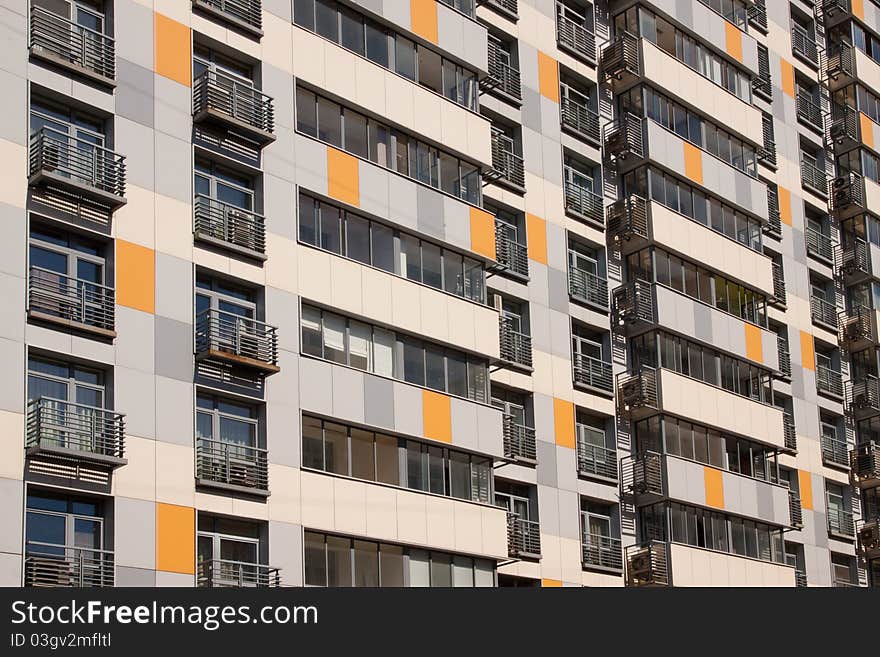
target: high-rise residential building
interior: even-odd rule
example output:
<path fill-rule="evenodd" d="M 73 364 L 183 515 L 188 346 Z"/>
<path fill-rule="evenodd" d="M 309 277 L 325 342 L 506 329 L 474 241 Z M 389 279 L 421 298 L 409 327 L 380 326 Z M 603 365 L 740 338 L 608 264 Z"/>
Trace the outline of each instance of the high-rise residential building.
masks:
<path fill-rule="evenodd" d="M 861 586 L 880 583 L 880 8 L 871 0 L 142 0 L 2 0 L 0 246 L 2 384 L 0 388 L 0 584 L 14 586 Z"/>

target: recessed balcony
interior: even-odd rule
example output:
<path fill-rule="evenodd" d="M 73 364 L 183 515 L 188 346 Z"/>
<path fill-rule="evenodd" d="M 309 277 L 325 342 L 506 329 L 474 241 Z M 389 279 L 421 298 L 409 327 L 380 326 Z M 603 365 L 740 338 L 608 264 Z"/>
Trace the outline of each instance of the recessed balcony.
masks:
<path fill-rule="evenodd" d="M 213 440 L 199 437 L 196 442 L 196 479 L 199 486 L 220 488 L 265 497 L 269 496 L 268 481 L 268 467 L 267 450 L 247 445 L 219 440 Z"/>
<path fill-rule="evenodd" d="M 223 73 L 208 69 L 193 81 L 193 123 L 213 121 L 240 133 L 263 146 L 275 140 L 274 131 L 274 111 L 272 98 L 252 86 Z"/>
<path fill-rule="evenodd" d="M 218 199 L 199 194 L 194 197 L 193 209 L 194 215 L 193 233 L 196 240 L 226 250 L 232 251 L 244 256 L 258 260 L 265 260 L 266 237 L 265 232 L 265 218 L 256 212 L 227 203 Z"/>
<path fill-rule="evenodd" d="M 582 559 L 582 567 L 586 569 L 592 569 L 616 573 L 623 572 L 623 557 L 622 544 L 620 539 L 601 534 L 591 533 L 584 529 L 581 537 Z"/>
<path fill-rule="evenodd" d="M 532 366 L 532 343 L 530 335 L 514 329 L 513 319 L 502 315 L 499 318 L 499 335 L 500 359 L 504 364 L 519 368 L 531 370 Z"/>
<path fill-rule="evenodd" d="M 517 558 L 540 559 L 541 555 L 540 529 L 538 521 L 526 520 L 516 514 L 508 512 L 507 517 L 507 531 L 509 556 Z"/>
<path fill-rule="evenodd" d="M 262 23 L 262 11 L 261 0 L 192 0 L 193 8 L 201 10 L 207 14 L 224 22 L 252 36 L 259 38 L 263 36 Z"/>
<path fill-rule="evenodd" d="M 113 587 L 115 579 L 114 551 L 85 548 L 69 544 L 58 544 L 32 541 L 28 541 L 25 546 L 24 563 L 24 586 L 29 587 L 62 587 L 85 588 Z"/>
<path fill-rule="evenodd" d="M 262 564 L 223 559 L 202 560 L 198 563 L 197 578 L 198 587 L 217 588 L 255 588 L 276 587 L 280 586 L 280 569 Z"/>
<path fill-rule="evenodd" d="M 115 86 L 115 46 L 113 38 L 104 34 L 75 23 L 62 16 L 41 7 L 32 4 L 30 8 L 30 36 L 29 47 L 31 55 L 99 83 L 110 86 Z"/>
<path fill-rule="evenodd" d="M 536 432 L 534 428 L 517 422 L 514 415 L 504 414 L 502 427 L 503 433 L 503 449 L 506 457 L 515 461 L 522 461 L 532 464 L 537 463 L 536 450 Z"/>
<path fill-rule="evenodd" d="M 868 488 L 880 486 L 880 445 L 869 441 L 858 446 L 850 452 L 850 469 L 852 482 L 860 488 Z"/>
<path fill-rule="evenodd" d="M 28 403 L 26 422 L 26 440 L 25 447 L 27 455 L 53 456 L 75 461 L 94 464 L 113 469 L 126 464 L 124 445 L 124 415 L 110 410 L 47 397 L 40 397 Z"/>
<path fill-rule="evenodd" d="M 573 355 L 573 381 L 576 387 L 581 388 L 611 396 L 614 388 L 613 379 L 613 369 L 611 363 L 592 356 L 578 353 Z"/>
<path fill-rule="evenodd" d="M 28 318 L 47 322 L 107 339 L 115 339 L 115 294 L 113 288 L 96 283 L 67 276 L 54 271 L 31 265 L 28 290 Z"/>
<path fill-rule="evenodd" d="M 195 333 L 195 343 L 196 359 L 217 361 L 254 370 L 263 375 L 270 375 L 280 371 L 277 362 L 277 341 L 276 328 L 265 323 L 228 312 L 215 309 L 209 309 L 201 312 L 196 318 Z"/>

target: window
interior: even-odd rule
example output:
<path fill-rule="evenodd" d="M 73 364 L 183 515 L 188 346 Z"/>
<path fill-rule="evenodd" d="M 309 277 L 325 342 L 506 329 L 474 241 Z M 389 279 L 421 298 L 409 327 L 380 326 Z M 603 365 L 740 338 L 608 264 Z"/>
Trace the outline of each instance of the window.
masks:
<path fill-rule="evenodd" d="M 71 558 L 77 553 L 97 570 L 109 566 L 112 572 L 112 564 L 102 564 L 105 557 L 100 551 L 104 549 L 104 521 L 102 503 L 88 498 L 72 497 L 43 491 L 29 491 L 26 501 L 25 532 L 25 555 L 37 555 L 47 557 Z M 99 581 L 104 577 L 96 572 L 90 576 Z M 84 577 L 89 578 L 89 574 L 84 572 Z"/>
<path fill-rule="evenodd" d="M 197 444 L 205 450 L 205 467 L 210 468 L 212 459 L 220 457 L 212 456 L 221 453 L 240 462 L 256 462 L 258 457 L 255 448 L 259 447 L 259 422 L 257 418 L 257 409 L 253 406 L 232 400 L 203 393 L 198 393 L 196 401 L 196 424 L 195 431 Z"/>
<path fill-rule="evenodd" d="M 259 564 L 260 540 L 260 528 L 258 524 L 231 518 L 217 517 L 198 513 L 197 534 L 198 582 L 200 586 L 220 586 L 224 584 L 236 586 L 255 586 L 266 576 L 265 571 Z"/>

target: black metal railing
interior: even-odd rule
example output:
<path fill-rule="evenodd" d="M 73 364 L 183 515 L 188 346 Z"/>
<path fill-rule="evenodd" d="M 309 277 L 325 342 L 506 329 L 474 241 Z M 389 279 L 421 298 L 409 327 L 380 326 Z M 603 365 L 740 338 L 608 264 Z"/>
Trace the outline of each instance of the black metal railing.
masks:
<path fill-rule="evenodd" d="M 860 484 L 877 481 L 876 482 L 880 483 L 880 444 L 873 442 L 870 442 L 859 445 L 850 452 L 850 461 L 851 475 L 855 483 Z"/>
<path fill-rule="evenodd" d="M 876 377 L 872 375 L 866 375 L 858 380 L 850 382 L 846 389 L 847 395 L 847 406 L 856 417 L 862 419 L 880 414 L 880 380 Z"/>
<path fill-rule="evenodd" d="M 871 261 L 869 249 L 867 242 L 863 239 L 852 234 L 844 234 L 842 244 L 838 245 L 836 251 L 836 265 L 840 273 L 845 276 L 854 276 L 858 274 L 869 275 L 872 273 Z"/>
<path fill-rule="evenodd" d="M 112 459 L 123 459 L 125 451 L 124 438 L 124 415 L 110 410 L 48 397 L 40 397 L 28 403 L 26 422 L 26 448 L 38 450 L 61 450 L 70 456 L 81 454 L 84 459 L 90 456 L 106 457 Z"/>
<path fill-rule="evenodd" d="M 839 316 L 839 340 L 851 347 L 863 346 L 867 343 L 878 341 L 875 332 L 875 311 L 864 306 L 860 305 L 849 311 L 840 311 Z"/>
<path fill-rule="evenodd" d="M 638 76 L 641 72 L 639 38 L 629 32 L 623 32 L 602 49 L 600 57 L 600 66 L 605 80 L 622 80 L 625 74 Z"/>
<path fill-rule="evenodd" d="M 762 144 L 757 153 L 757 157 L 759 161 L 771 167 L 775 167 L 777 163 L 777 154 L 773 121 L 772 115 L 762 115 Z"/>
<path fill-rule="evenodd" d="M 821 365 L 817 365 L 815 369 L 817 390 L 820 392 L 829 394 L 841 398 L 844 396 L 842 375 L 840 371 Z"/>
<path fill-rule="evenodd" d="M 671 583 L 669 575 L 670 567 L 668 561 L 668 547 L 666 542 L 652 540 L 641 545 L 633 545 L 625 547 L 626 581 L 626 586 L 667 586 Z"/>
<path fill-rule="evenodd" d="M 609 305 L 608 296 L 608 284 L 606 279 L 595 273 L 578 268 L 570 265 L 568 270 L 569 288 L 569 293 L 572 298 L 606 309 Z"/>
<path fill-rule="evenodd" d="M 841 78 L 848 78 L 856 76 L 855 50 L 851 44 L 846 42 L 840 41 L 836 42 L 830 41 L 823 57 L 823 78 L 827 80 L 837 80 Z"/>
<path fill-rule="evenodd" d="M 637 324 L 641 322 L 653 324 L 655 320 L 655 314 L 654 309 L 655 301 L 654 284 L 640 279 L 636 279 L 631 282 L 622 285 L 616 288 L 613 293 L 613 311 L 615 322 L 618 326 Z"/>
<path fill-rule="evenodd" d="M 788 341 L 785 337 L 777 336 L 777 346 L 779 369 L 783 376 L 790 379 L 792 374 L 791 364 L 791 360 Z"/>
<path fill-rule="evenodd" d="M 823 196 L 827 196 L 828 192 L 828 180 L 825 171 L 818 166 L 814 161 L 802 155 L 800 166 L 802 185 Z"/>
<path fill-rule="evenodd" d="M 786 449 L 793 451 L 797 451 L 797 444 L 796 429 L 793 414 L 784 410 L 783 415 L 783 431 L 784 445 Z"/>
<path fill-rule="evenodd" d="M 509 317 L 499 316 L 499 325 L 500 357 L 502 361 L 526 367 L 532 367 L 532 343 L 530 335 L 513 329 L 513 320 Z"/>
<path fill-rule="evenodd" d="M 509 554 L 513 557 L 525 556 L 534 557 L 540 556 L 541 552 L 540 531 L 538 522 L 524 519 L 513 513 L 507 512 L 507 530 Z"/>
<path fill-rule="evenodd" d="M 24 585 L 30 587 L 114 587 L 114 555 L 112 551 L 35 541 L 27 541 L 25 546 L 24 565 Z"/>
<path fill-rule="evenodd" d="M 611 156 L 612 162 L 617 163 L 628 158 L 635 160 L 643 158 L 645 153 L 643 132 L 644 126 L 644 119 L 630 112 L 626 112 L 616 120 L 606 124 L 603 129 L 603 143 L 607 154 Z"/>
<path fill-rule="evenodd" d="M 835 103 L 832 107 L 830 120 L 828 127 L 828 139 L 836 144 L 841 144 L 848 141 L 855 142 L 859 141 L 860 133 L 860 125 L 858 113 L 851 105 Z"/>
<path fill-rule="evenodd" d="M 197 117 L 200 113 L 213 111 L 218 112 L 256 130 L 270 134 L 274 132 L 274 111 L 272 98 L 249 84 L 218 71 L 208 69 L 193 81 L 193 112 Z"/>
<path fill-rule="evenodd" d="M 806 574 L 803 570 L 795 569 L 795 587 L 807 587 L 808 583 Z"/>
<path fill-rule="evenodd" d="M 628 240 L 635 236 L 648 239 L 648 219 L 647 202 L 642 196 L 630 195 L 615 202 L 606 208 L 606 223 L 608 232 L 617 240 Z"/>
<path fill-rule="evenodd" d="M 51 58 L 86 70 L 109 80 L 115 80 L 115 46 L 113 38 L 72 22 L 66 18 L 41 7 L 32 4 L 30 16 L 30 50 L 37 55 L 47 55 Z"/>
<path fill-rule="evenodd" d="M 268 469 L 267 450 L 242 444 L 199 437 L 196 442 L 196 476 L 201 482 L 221 484 L 263 491 L 268 490 Z"/>
<path fill-rule="evenodd" d="M 193 4 L 197 6 L 201 6 L 227 16 L 237 22 L 251 27 L 257 30 L 262 30 L 262 13 L 261 0 L 193 0 Z"/>
<path fill-rule="evenodd" d="M 767 188 L 768 206 L 768 223 L 764 227 L 764 233 L 780 238 L 782 234 L 782 227 L 781 216 L 778 193 L 778 189 L 775 184 L 771 185 L 768 184 Z"/>
<path fill-rule="evenodd" d="M 602 360 L 594 357 L 581 354 L 573 354 L 573 364 L 574 384 L 580 385 L 610 393 L 613 392 L 613 372 L 611 363 Z"/>
<path fill-rule="evenodd" d="M 603 221 L 604 210 L 602 197 L 594 192 L 586 186 L 572 179 L 580 175 L 571 171 L 565 178 L 564 187 L 565 209 L 600 225 Z"/>
<path fill-rule="evenodd" d="M 798 89 L 796 100 L 797 117 L 819 130 L 823 130 L 823 115 L 822 108 L 813 100 L 813 96 L 806 89 Z"/>
<path fill-rule="evenodd" d="M 529 275 L 529 270 L 527 246 L 516 241 L 511 234 L 511 230 L 507 223 L 496 220 L 495 224 L 496 228 L 495 234 L 496 240 L 496 261 L 511 272 L 526 277 Z"/>
<path fill-rule="evenodd" d="M 851 208 L 861 209 L 865 207 L 865 194 L 864 181 L 861 175 L 855 172 L 847 172 L 833 179 L 832 187 L 831 204 L 833 210 L 845 210 Z"/>
<path fill-rule="evenodd" d="M 28 311 L 44 318 L 56 318 L 60 320 L 110 332 L 115 330 L 115 294 L 113 288 L 96 283 L 75 278 L 36 266 L 30 266 L 28 297 Z"/>
<path fill-rule="evenodd" d="M 261 564 L 244 562 L 222 559 L 199 560 L 197 574 L 197 586 L 202 587 L 280 587 L 280 578 L 279 569 Z"/>
<path fill-rule="evenodd" d="M 499 9 L 513 17 L 518 17 L 518 0 L 484 0 L 484 4 L 487 6 Z M 477 0 L 477 5 L 481 4 L 480 0 Z"/>
<path fill-rule="evenodd" d="M 215 356 L 222 354 L 264 363 L 274 368 L 277 364 L 277 341 L 276 328 L 265 323 L 228 312 L 215 309 L 201 311 L 196 318 L 195 332 L 196 336 L 195 345 L 197 354 L 202 355 L 208 353 Z"/>
<path fill-rule="evenodd" d="M 658 495 L 663 495 L 663 456 L 657 452 L 648 451 L 624 457 L 620 462 L 620 469 L 621 473 L 620 486 L 621 494 L 625 496 Z"/>
<path fill-rule="evenodd" d="M 859 551 L 864 559 L 872 560 L 880 557 L 880 520 L 874 519 L 869 521 L 862 520 L 857 523 L 856 530 Z"/>
<path fill-rule="evenodd" d="M 809 254 L 822 259 L 830 263 L 834 261 L 834 247 L 831 237 L 811 228 L 806 228 L 805 233 L 806 249 Z"/>
<path fill-rule="evenodd" d="M 503 438 L 504 452 L 506 457 L 514 459 L 522 459 L 530 461 L 536 461 L 536 432 L 534 428 L 518 423 L 514 415 L 506 414 L 503 417 Z"/>
<path fill-rule="evenodd" d="M 621 540 L 602 534 L 590 533 L 585 528 L 582 532 L 582 563 L 584 567 L 595 568 L 617 571 L 623 571 L 623 560 Z"/>
<path fill-rule="evenodd" d="M 488 65 L 488 75 L 491 88 L 497 89 L 516 100 L 520 100 L 522 96 L 521 91 L 520 71 L 500 59 L 494 51 L 490 42 Z"/>
<path fill-rule="evenodd" d="M 575 426 L 577 431 L 577 458 L 578 474 L 585 476 L 594 476 L 613 481 L 618 481 L 618 464 L 615 450 L 593 444 L 587 441 L 586 433 L 597 430 L 580 424 Z"/>
<path fill-rule="evenodd" d="M 30 136 L 29 171 L 31 176 L 40 173 L 52 174 L 118 197 L 125 197 L 125 157 L 87 140 L 78 138 L 45 125 Z"/>
<path fill-rule="evenodd" d="M 814 321 L 833 328 L 836 331 L 838 327 L 838 311 L 836 306 L 826 300 L 816 296 L 811 295 L 810 299 L 811 317 Z"/>
<path fill-rule="evenodd" d="M 845 467 L 848 467 L 850 462 L 849 455 L 849 447 L 846 441 L 837 437 L 823 434 L 821 437 L 822 463 Z"/>
<path fill-rule="evenodd" d="M 772 266 L 773 290 L 773 299 L 780 304 L 785 305 L 787 301 L 786 285 L 782 265 L 773 261 Z"/>
<path fill-rule="evenodd" d="M 569 128 L 578 135 L 596 142 L 600 141 L 600 126 L 598 113 L 589 108 L 586 104 L 580 103 L 567 96 L 562 98 L 560 108 L 562 126 Z"/>
<path fill-rule="evenodd" d="M 258 254 L 266 254 L 265 217 L 250 210 L 241 208 L 212 197 L 199 194 L 194 198 L 194 233 L 196 237 L 219 241 Z"/>
<path fill-rule="evenodd" d="M 762 0 L 748 6 L 747 14 L 749 23 L 761 31 L 766 32 L 768 28 L 766 6 Z"/>
<path fill-rule="evenodd" d="M 524 188 L 525 184 L 524 169 L 524 162 L 522 157 L 510 150 L 509 141 L 500 137 L 493 133 L 491 143 L 492 165 L 494 170 L 498 172 L 504 181 L 519 188 Z"/>
<path fill-rule="evenodd" d="M 827 506 L 828 518 L 828 532 L 833 535 L 850 539 L 855 538 L 855 529 L 854 516 L 852 512 L 839 507 L 830 506 Z"/>
<path fill-rule="evenodd" d="M 596 41 L 594 32 L 589 28 L 570 19 L 557 11 L 557 41 L 558 45 L 592 62 L 596 60 Z"/>
<path fill-rule="evenodd" d="M 803 522 L 802 505 L 798 493 L 790 489 L 788 492 L 789 501 L 790 523 L 791 527 L 803 527 Z"/>
<path fill-rule="evenodd" d="M 793 54 L 797 55 L 804 59 L 815 66 L 818 65 L 818 51 L 815 38 L 810 36 L 807 30 L 798 24 L 793 24 L 791 28 L 792 50 Z"/>

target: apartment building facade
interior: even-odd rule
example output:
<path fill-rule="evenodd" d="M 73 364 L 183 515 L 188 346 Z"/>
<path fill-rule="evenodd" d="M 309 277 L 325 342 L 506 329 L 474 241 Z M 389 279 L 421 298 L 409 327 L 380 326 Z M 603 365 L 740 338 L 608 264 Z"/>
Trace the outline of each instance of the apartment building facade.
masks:
<path fill-rule="evenodd" d="M 0 584 L 16 586 L 863 586 L 880 581 L 880 464 L 877 305 L 880 270 L 875 132 L 880 139 L 880 8 L 871 1 L 580 0 L 3 0 L 3 210 L 2 394 Z"/>

